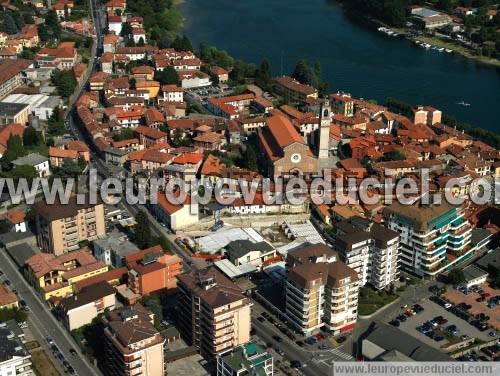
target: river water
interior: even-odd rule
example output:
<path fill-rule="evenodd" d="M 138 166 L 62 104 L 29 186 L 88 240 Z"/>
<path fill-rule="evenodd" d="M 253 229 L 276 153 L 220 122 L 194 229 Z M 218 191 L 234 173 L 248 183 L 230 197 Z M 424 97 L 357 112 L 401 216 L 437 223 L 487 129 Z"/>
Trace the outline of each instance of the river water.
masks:
<path fill-rule="evenodd" d="M 304 58 L 311 62 L 320 61 L 324 78 L 329 84 L 330 92 L 339 90 L 349 92 L 354 96 L 369 99 L 375 99 L 381 103 L 388 97 L 394 97 L 412 104 L 432 105 L 464 122 L 500 133 L 500 69 L 483 66 L 459 56 L 420 48 L 407 40 L 389 37 L 348 18 L 336 2 L 329 0 L 186 0 L 181 6 L 185 18 L 184 31 L 191 39 L 195 45 L 202 42 L 227 50 L 233 57 L 258 64 L 265 57 L 271 62 L 274 74 L 290 73 L 298 59 Z M 470 103 L 470 107 L 461 106 L 457 103 L 463 101 Z"/>

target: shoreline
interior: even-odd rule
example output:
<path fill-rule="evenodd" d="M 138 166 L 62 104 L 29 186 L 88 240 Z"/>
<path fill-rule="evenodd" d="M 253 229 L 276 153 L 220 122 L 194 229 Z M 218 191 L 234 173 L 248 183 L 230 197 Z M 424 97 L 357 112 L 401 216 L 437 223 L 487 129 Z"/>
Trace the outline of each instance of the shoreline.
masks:
<path fill-rule="evenodd" d="M 367 26 L 373 31 L 379 33 L 376 29 L 378 27 L 385 27 L 398 33 L 402 37 L 411 42 L 419 40 L 432 45 L 452 50 L 454 54 L 466 59 L 487 67 L 498 68 L 500 67 L 500 60 L 472 54 L 466 47 L 460 46 L 452 42 L 447 42 L 440 38 L 435 36 L 429 36 L 425 35 L 417 36 L 410 36 L 405 28 L 392 27 L 377 19 L 364 16 L 363 18 L 355 17 L 356 21 L 354 19 L 354 17 L 348 17 L 353 19 L 353 22 L 358 22 L 364 23 Z M 342 5 L 342 8 L 348 16 L 359 16 L 357 14 L 347 10 Z"/>

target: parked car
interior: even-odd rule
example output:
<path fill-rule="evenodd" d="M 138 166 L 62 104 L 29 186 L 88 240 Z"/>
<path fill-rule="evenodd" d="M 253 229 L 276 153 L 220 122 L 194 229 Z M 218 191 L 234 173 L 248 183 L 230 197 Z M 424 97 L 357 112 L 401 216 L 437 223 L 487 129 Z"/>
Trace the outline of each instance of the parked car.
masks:
<path fill-rule="evenodd" d="M 72 348 L 70 348 L 69 351 L 71 355 L 76 356 L 77 354 L 76 350 L 75 350 Z"/>
<path fill-rule="evenodd" d="M 393 320 L 389 322 L 389 324 L 395 326 L 395 327 L 399 327 L 400 325 L 400 321 L 398 320 Z"/>
<path fill-rule="evenodd" d="M 336 342 L 340 344 L 346 341 L 347 337 L 345 336 L 340 336 L 342 337 L 338 337 L 336 340 Z"/>
<path fill-rule="evenodd" d="M 276 351 L 280 356 L 284 356 L 285 354 L 283 350 L 278 348 L 277 347 Z"/>
<path fill-rule="evenodd" d="M 424 309 L 421 305 L 417 304 L 414 304 L 412 308 L 416 314 L 418 314 L 424 311 Z"/>
<path fill-rule="evenodd" d="M 399 315 L 396 319 L 400 321 L 400 322 L 404 322 L 407 321 L 408 317 L 407 319 L 407 316 L 403 315 Z"/>
<path fill-rule="evenodd" d="M 321 350 L 326 350 L 331 348 L 331 346 L 325 343 L 322 344 L 317 347 Z"/>
<path fill-rule="evenodd" d="M 312 337 L 308 337 L 308 338 L 304 340 L 304 344 L 305 343 L 309 345 L 313 345 L 317 342 L 316 338 Z"/>
<path fill-rule="evenodd" d="M 282 342 L 284 340 L 279 336 L 277 335 L 273 335 L 272 338 L 278 342 Z"/>
<path fill-rule="evenodd" d="M 296 360 L 292 360 L 290 363 L 290 364 L 292 367 L 293 368 L 298 369 L 302 368 L 302 365 L 300 361 Z"/>
<path fill-rule="evenodd" d="M 457 335 L 459 333 L 459 329 L 455 326 L 457 325 L 449 325 L 446 329 L 448 332 L 454 335 Z"/>
<path fill-rule="evenodd" d="M 295 342 L 297 343 L 296 344 L 300 347 L 304 347 L 304 342 L 300 340 Z"/>

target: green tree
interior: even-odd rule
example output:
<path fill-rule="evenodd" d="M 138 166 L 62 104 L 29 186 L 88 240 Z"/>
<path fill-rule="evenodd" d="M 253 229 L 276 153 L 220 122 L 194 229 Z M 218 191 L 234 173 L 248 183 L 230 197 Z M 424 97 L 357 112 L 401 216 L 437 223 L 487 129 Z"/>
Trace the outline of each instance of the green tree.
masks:
<path fill-rule="evenodd" d="M 269 89 L 272 83 L 272 75 L 271 66 L 268 60 L 267 59 L 263 59 L 261 63 L 259 68 L 256 73 L 256 84 L 261 87 L 267 90 Z"/>
<path fill-rule="evenodd" d="M 394 149 L 390 151 L 383 154 L 383 156 L 381 159 L 384 161 L 396 161 L 405 160 L 406 158 L 403 152 L 399 149 Z"/>
<path fill-rule="evenodd" d="M 143 37 L 140 37 L 138 42 L 137 45 L 137 46 L 141 46 L 141 47 L 145 45 L 145 42 Z"/>
<path fill-rule="evenodd" d="M 34 166 L 28 165 L 20 165 L 15 167 L 11 170 L 11 177 L 14 179 L 24 178 L 30 180 L 35 178 L 39 176 Z"/>
<path fill-rule="evenodd" d="M 244 155 L 245 165 L 249 170 L 256 171 L 258 170 L 257 157 L 256 153 L 254 149 L 251 145 L 247 145 L 245 151 Z"/>
<path fill-rule="evenodd" d="M 123 128 L 119 133 L 115 133 L 113 136 L 113 140 L 116 141 L 120 141 L 134 138 L 134 133 L 132 129 L 128 128 Z"/>
<path fill-rule="evenodd" d="M 462 269 L 454 268 L 456 269 L 451 270 L 448 275 L 448 281 L 449 283 L 454 285 L 458 285 L 465 282 L 465 277 L 464 273 Z"/>
<path fill-rule="evenodd" d="M 16 34 L 19 30 L 12 16 L 8 13 L 4 16 L 3 20 L 4 24 L 3 26 L 6 33 L 11 34 Z"/>
<path fill-rule="evenodd" d="M 122 27 L 119 35 L 127 39 L 128 37 L 129 39 L 132 34 L 132 28 L 130 24 L 126 22 L 124 22 L 123 24 L 122 22 Z"/>
<path fill-rule="evenodd" d="M 76 79 L 72 70 L 68 70 L 64 71 L 62 70 L 56 69 L 52 72 L 51 79 L 53 85 L 57 87 L 58 92 L 62 97 L 67 98 L 72 95 L 77 85 Z"/>
<path fill-rule="evenodd" d="M 129 85 L 130 89 L 135 90 L 136 88 L 136 80 L 137 79 L 133 78 L 129 80 Z"/>
<path fill-rule="evenodd" d="M 59 19 L 55 10 L 52 9 L 47 12 L 45 19 L 45 24 L 51 31 L 52 36 L 57 39 L 59 39 L 61 35 L 61 28 L 60 24 Z"/>
<path fill-rule="evenodd" d="M 155 72 L 154 79 L 160 83 L 161 85 L 168 84 L 174 84 L 178 85 L 180 83 L 179 76 L 176 70 L 171 66 L 167 66 L 164 70 L 160 71 L 156 70 Z"/>
<path fill-rule="evenodd" d="M 37 132 L 34 128 L 30 127 L 27 127 L 23 135 L 23 142 L 24 146 L 29 147 L 37 146 L 41 144 L 42 142 L 42 138 L 39 132 Z"/>
<path fill-rule="evenodd" d="M 147 215 L 143 210 L 139 210 L 135 218 L 136 222 L 134 234 L 134 240 L 137 245 L 140 249 L 144 249 L 149 247 L 153 244 L 153 239 L 151 233 L 151 224 Z"/>
<path fill-rule="evenodd" d="M 81 174 L 81 170 L 80 166 L 77 161 L 74 160 L 70 158 L 63 158 L 63 163 L 60 169 L 60 173 L 59 175 L 63 177 L 71 177 L 76 178 Z"/>
<path fill-rule="evenodd" d="M 61 108 L 57 107 L 53 110 L 52 114 L 48 120 L 48 134 L 52 136 L 56 136 L 63 135 L 65 132 L 64 121 L 62 117 Z"/>

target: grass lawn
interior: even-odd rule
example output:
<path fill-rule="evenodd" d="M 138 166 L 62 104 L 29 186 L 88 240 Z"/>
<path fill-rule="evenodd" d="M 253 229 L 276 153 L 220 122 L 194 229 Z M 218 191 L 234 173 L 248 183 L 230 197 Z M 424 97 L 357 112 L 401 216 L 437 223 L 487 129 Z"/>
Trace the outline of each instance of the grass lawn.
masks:
<path fill-rule="evenodd" d="M 31 358 L 34 370 L 37 375 L 50 376 L 60 376 L 60 374 L 55 367 L 48 356 L 45 351 L 41 350 L 40 351 L 36 351 L 31 354 Z"/>
<path fill-rule="evenodd" d="M 397 299 L 399 295 L 395 294 L 391 294 L 385 291 L 376 291 L 368 287 L 364 287 L 360 289 L 358 305 L 358 311 L 359 315 L 364 316 L 369 315 L 375 312 L 379 309 Z"/>

